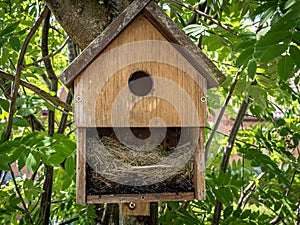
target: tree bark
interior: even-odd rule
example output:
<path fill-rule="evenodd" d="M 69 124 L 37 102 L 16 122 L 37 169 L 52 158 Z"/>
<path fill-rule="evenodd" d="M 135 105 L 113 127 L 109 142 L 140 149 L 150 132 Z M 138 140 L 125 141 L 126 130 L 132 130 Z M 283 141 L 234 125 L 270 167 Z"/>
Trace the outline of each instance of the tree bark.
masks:
<path fill-rule="evenodd" d="M 108 24 L 111 20 L 109 13 L 108 8 L 103 5 L 100 5 L 97 0 L 45 0 L 47 5 L 58 21 L 71 38 L 80 48 L 84 48 L 99 35 Z"/>

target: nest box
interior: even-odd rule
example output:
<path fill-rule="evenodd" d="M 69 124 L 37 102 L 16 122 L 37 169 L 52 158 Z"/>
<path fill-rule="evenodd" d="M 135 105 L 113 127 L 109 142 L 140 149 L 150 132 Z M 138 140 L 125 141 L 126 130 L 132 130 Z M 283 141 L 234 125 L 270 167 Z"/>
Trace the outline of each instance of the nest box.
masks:
<path fill-rule="evenodd" d="M 75 109 L 75 119 L 77 130 L 77 203 L 148 202 L 201 199 L 205 199 L 205 180 L 204 139 L 203 128 L 206 122 L 206 108 L 205 97 L 207 88 L 213 87 L 217 85 L 215 78 L 221 74 L 213 64 L 166 14 L 152 0 L 136 0 L 113 21 L 61 74 L 60 78 L 65 85 L 74 88 Z"/>

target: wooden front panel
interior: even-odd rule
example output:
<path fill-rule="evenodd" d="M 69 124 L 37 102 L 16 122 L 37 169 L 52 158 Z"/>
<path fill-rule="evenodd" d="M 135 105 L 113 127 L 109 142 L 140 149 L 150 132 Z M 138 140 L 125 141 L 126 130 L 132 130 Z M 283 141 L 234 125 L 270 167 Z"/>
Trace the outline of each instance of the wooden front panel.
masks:
<path fill-rule="evenodd" d="M 79 127 L 146 127 L 150 125 L 154 127 L 177 126 L 181 127 L 204 126 L 206 114 L 206 105 L 199 100 L 206 94 L 206 81 L 186 60 L 177 50 L 172 44 L 168 43 L 164 37 L 158 32 L 146 18 L 140 16 L 123 31 L 111 44 L 75 81 L 75 111 L 76 125 Z M 153 80 L 153 87 L 150 93 L 145 96 L 137 96 L 131 92 L 128 86 L 129 77 L 136 71 L 143 71 L 149 74 Z"/>

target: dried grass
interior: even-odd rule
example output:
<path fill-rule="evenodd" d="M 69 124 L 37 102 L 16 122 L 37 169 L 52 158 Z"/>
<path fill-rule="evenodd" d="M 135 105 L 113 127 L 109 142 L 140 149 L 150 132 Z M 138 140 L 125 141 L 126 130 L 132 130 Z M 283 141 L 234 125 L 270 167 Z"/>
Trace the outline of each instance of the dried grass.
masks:
<path fill-rule="evenodd" d="M 92 178 L 94 183 L 112 181 L 116 183 L 134 186 L 138 186 L 149 185 L 160 182 L 172 177 L 180 175 L 182 179 L 192 180 L 193 170 L 193 158 L 195 146 L 189 143 L 177 147 L 167 151 L 163 145 L 156 146 L 152 146 L 148 144 L 141 146 L 127 146 L 109 137 L 104 137 L 100 140 L 94 137 L 89 137 L 87 140 L 87 162 L 93 171 Z"/>

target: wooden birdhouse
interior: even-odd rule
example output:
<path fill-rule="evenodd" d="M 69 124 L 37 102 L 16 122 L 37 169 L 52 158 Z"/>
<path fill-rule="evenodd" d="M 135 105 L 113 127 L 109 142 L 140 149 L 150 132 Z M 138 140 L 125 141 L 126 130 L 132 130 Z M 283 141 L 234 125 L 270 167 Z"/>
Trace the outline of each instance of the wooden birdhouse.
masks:
<path fill-rule="evenodd" d="M 207 88 L 213 87 L 217 85 L 215 78 L 220 72 L 213 64 L 194 44 L 170 18 L 152 0 L 136 0 L 113 21 L 62 73 L 60 78 L 65 85 L 74 88 L 75 110 L 75 119 L 77 130 L 77 203 L 98 203 L 145 202 L 205 199 L 205 180 L 204 139 L 203 128 L 206 122 L 206 107 L 205 98 Z"/>

